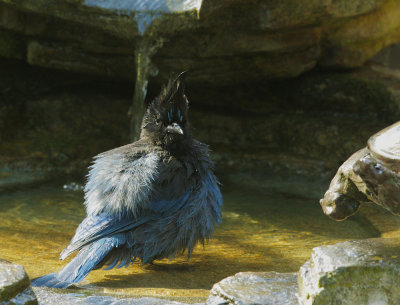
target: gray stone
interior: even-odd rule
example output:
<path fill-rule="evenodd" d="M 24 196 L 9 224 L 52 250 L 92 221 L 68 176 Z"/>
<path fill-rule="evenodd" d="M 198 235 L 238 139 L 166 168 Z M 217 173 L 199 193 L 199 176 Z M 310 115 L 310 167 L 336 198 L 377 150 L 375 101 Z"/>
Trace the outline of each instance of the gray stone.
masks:
<path fill-rule="evenodd" d="M 244 305 L 256 304 L 271 305 L 298 305 L 296 296 L 297 288 L 297 278 L 296 273 L 259 272 L 242 272 L 227 278 L 214 285 L 210 293 L 210 296 L 207 301 L 207 305 L 227 304 Z"/>
<path fill-rule="evenodd" d="M 334 304 L 351 305 L 356 304 L 381 305 L 391 305 L 400 304 L 400 240 L 378 238 L 356 241 L 350 241 L 333 245 L 314 248 L 311 260 L 301 267 L 299 273 L 299 300 L 302 305 L 327 305 Z"/>
<path fill-rule="evenodd" d="M 369 200 L 383 207 L 396 215 L 400 215 L 400 175 L 388 168 L 379 160 L 369 154 L 357 161 L 354 167 L 354 173 L 358 175 L 362 180 L 363 188 L 359 190 L 364 193 Z"/>
<path fill-rule="evenodd" d="M 28 276 L 22 266 L 5 261 L 0 259 L 0 304 L 9 305 L 32 305 L 37 304 L 37 300 L 30 287 L 30 281 Z"/>
<path fill-rule="evenodd" d="M 0 304 L 4 305 L 37 305 L 38 303 L 36 296 L 31 287 L 27 287 L 24 291 L 21 292 L 16 296 L 10 300 L 2 303 Z"/>
<path fill-rule="evenodd" d="M 332 180 L 329 187 L 320 203 L 325 214 L 336 220 L 343 220 L 357 212 L 361 202 L 368 202 L 367 198 L 359 189 L 357 185 L 361 188 L 363 184 L 362 180 L 358 175 L 354 173 L 354 167 L 356 162 L 369 154 L 368 148 L 364 148 L 355 153 L 340 166 L 336 174 Z"/>
<path fill-rule="evenodd" d="M 71 293 L 58 291 L 57 289 L 53 289 L 37 287 L 33 287 L 34 291 L 37 296 L 40 305 L 58 305 L 62 304 L 75 305 L 188 305 L 183 303 L 162 299 L 146 297 L 137 299 L 129 298 L 116 298 L 111 296 L 99 295 L 91 295 L 87 293 Z"/>
<path fill-rule="evenodd" d="M 400 168 L 399 148 L 400 144 L 398 140 L 400 136 L 400 123 L 396 123 L 382 130 L 370 138 L 368 142 L 368 148 L 365 148 L 353 154 L 338 170 L 323 198 L 319 201 L 325 214 L 336 220 L 342 220 L 354 214 L 358 209 L 361 203 L 369 202 L 373 202 L 383 207 L 396 215 L 400 215 L 400 176 L 398 172 Z"/>

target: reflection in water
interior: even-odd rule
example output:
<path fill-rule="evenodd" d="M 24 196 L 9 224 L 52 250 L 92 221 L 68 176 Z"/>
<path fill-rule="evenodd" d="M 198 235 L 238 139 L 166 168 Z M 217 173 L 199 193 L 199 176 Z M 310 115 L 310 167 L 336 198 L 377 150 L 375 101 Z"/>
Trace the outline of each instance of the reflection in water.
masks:
<path fill-rule="evenodd" d="M 224 208 L 223 223 L 215 232 L 214 237 L 206 247 L 197 246 L 189 263 L 184 256 L 172 261 L 165 260 L 157 261 L 155 265 L 143 266 L 137 263 L 132 267 L 106 271 L 94 271 L 84 280 L 82 287 L 92 289 L 96 292 L 141 296 L 163 296 L 182 301 L 204 301 L 212 285 L 223 278 L 241 271 L 270 271 L 289 272 L 296 271 L 309 258 L 312 248 L 319 245 L 330 244 L 345 240 L 373 237 L 378 235 L 373 228 L 364 223 L 360 215 L 343 222 L 334 222 L 323 215 L 317 200 L 326 188 L 328 182 L 317 179 L 311 180 L 300 177 L 268 177 L 261 175 L 243 173 L 228 177 L 221 177 L 223 182 Z M 83 192 L 66 192 L 58 185 L 0 195 L 0 257 L 23 265 L 31 278 L 61 269 L 66 263 L 58 260 L 59 253 L 69 242 L 77 226 L 85 216 L 83 205 Z"/>

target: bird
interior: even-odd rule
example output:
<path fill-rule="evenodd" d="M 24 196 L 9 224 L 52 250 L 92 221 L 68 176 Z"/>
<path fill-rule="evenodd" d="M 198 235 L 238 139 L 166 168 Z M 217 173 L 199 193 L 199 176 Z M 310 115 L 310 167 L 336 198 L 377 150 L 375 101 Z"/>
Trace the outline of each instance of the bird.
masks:
<path fill-rule="evenodd" d="M 138 259 L 145 265 L 164 258 L 172 259 L 186 252 L 189 260 L 196 243 L 206 244 L 209 240 L 216 226 L 221 223 L 223 201 L 220 189 L 220 183 L 214 173 L 214 164 L 210 158 L 208 145 L 196 140 L 192 137 L 188 114 L 189 102 L 184 91 L 184 72 L 167 83 L 156 98 L 149 103 L 142 120 L 140 138 L 135 142 L 102 153 L 96 156 L 90 166 L 84 191 L 85 205 L 87 216 L 77 228 L 74 236 L 69 244 L 60 254 L 61 261 L 77 251 L 77 255 L 58 273 L 51 273 L 34 279 L 31 285 L 59 288 L 67 288 L 82 281 L 92 270 L 103 268 L 107 270 L 114 268 L 128 267 Z"/>

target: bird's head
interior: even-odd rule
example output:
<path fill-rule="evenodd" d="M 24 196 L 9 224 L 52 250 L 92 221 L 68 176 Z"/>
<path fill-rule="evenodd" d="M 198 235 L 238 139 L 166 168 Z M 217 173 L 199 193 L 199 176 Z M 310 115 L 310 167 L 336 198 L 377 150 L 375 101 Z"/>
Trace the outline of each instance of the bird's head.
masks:
<path fill-rule="evenodd" d="M 168 149 L 179 149 L 179 146 L 191 139 L 188 117 L 188 101 L 184 93 L 184 85 L 183 83 L 184 73 L 181 73 L 176 79 L 172 80 L 164 87 L 159 96 L 154 99 L 149 105 L 143 119 L 141 137 L 145 137 L 149 138 L 154 142 Z"/>

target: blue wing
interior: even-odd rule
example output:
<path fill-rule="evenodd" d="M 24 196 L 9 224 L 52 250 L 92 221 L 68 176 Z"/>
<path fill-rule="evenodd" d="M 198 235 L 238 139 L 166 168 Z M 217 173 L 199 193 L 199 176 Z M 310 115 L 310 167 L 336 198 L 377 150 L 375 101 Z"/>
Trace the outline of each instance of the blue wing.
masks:
<path fill-rule="evenodd" d="M 77 228 L 75 235 L 68 246 L 60 253 L 60 259 L 64 259 L 74 252 L 89 244 L 102 238 L 134 229 L 150 219 L 150 217 L 144 217 L 136 221 L 134 219 L 127 217 L 116 218 L 115 216 L 103 214 L 98 215 L 88 215 Z"/>

